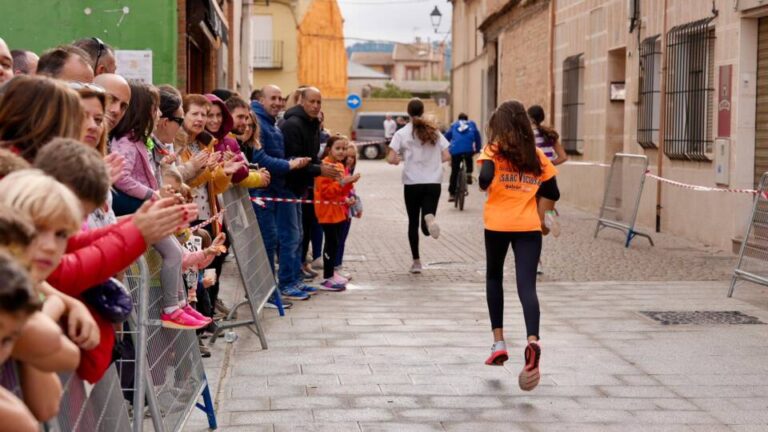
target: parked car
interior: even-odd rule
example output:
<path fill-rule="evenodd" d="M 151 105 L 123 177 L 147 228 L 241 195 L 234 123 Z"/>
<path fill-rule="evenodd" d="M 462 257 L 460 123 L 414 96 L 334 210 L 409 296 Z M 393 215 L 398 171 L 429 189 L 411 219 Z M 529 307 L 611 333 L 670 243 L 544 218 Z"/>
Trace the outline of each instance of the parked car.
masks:
<path fill-rule="evenodd" d="M 409 118 L 406 112 L 358 112 L 355 116 L 352 127 L 351 139 L 356 142 L 360 156 L 364 159 L 376 159 L 383 158 L 386 154 L 388 147 L 388 143 L 384 136 L 384 122 L 387 114 L 391 115 L 394 120 L 398 117 L 403 117 L 407 122 Z"/>

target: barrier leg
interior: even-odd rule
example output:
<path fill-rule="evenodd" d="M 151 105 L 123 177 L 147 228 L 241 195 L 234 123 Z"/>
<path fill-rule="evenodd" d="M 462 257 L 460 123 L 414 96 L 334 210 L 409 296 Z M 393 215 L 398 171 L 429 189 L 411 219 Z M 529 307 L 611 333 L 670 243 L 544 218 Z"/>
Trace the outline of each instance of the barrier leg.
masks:
<path fill-rule="evenodd" d="M 731 298 L 734 292 L 737 279 L 735 275 L 731 277 L 732 278 L 729 290 L 727 296 L 729 298 Z"/>
<path fill-rule="evenodd" d="M 275 303 L 277 307 L 279 314 L 280 317 L 285 316 L 285 312 L 282 301 L 280 291 L 276 288 L 273 293 L 273 294 L 275 298 Z"/>
<path fill-rule="evenodd" d="M 212 399 L 210 393 L 209 386 L 207 382 L 202 392 L 203 400 L 204 404 L 197 403 L 196 406 L 200 409 L 205 412 L 208 419 L 209 429 L 215 430 L 218 427 Z"/>
<path fill-rule="evenodd" d="M 656 246 L 655 245 L 651 237 L 651 236 L 641 232 L 637 232 L 633 230 L 629 230 L 628 233 L 626 242 L 625 247 L 628 248 L 632 239 L 637 236 L 643 237 L 647 239 L 648 239 L 649 242 L 651 246 Z"/>

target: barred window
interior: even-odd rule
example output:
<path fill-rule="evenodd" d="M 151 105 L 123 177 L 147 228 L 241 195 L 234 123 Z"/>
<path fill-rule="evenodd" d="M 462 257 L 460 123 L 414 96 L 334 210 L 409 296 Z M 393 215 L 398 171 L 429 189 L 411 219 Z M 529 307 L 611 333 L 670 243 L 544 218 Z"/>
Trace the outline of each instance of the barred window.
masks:
<path fill-rule="evenodd" d="M 561 133 L 562 131 L 561 139 L 566 152 L 572 154 L 583 154 L 583 132 L 581 124 L 583 115 L 583 105 L 584 63 L 583 54 L 579 54 L 565 59 L 563 71 L 563 94 L 562 109 L 563 115 Z"/>
<path fill-rule="evenodd" d="M 662 61 L 660 36 L 656 35 L 645 39 L 640 46 L 640 72 L 639 76 L 640 88 L 637 129 L 637 138 L 639 145 L 646 149 L 659 147 L 660 109 L 661 95 L 660 91 L 661 83 L 661 65 Z"/>
<path fill-rule="evenodd" d="M 670 159 L 704 161 L 711 160 L 713 140 L 714 67 L 714 31 L 709 25 L 713 18 L 709 18 L 675 27 L 669 32 L 667 45 L 668 53 L 667 94 L 665 144 L 664 152 Z"/>

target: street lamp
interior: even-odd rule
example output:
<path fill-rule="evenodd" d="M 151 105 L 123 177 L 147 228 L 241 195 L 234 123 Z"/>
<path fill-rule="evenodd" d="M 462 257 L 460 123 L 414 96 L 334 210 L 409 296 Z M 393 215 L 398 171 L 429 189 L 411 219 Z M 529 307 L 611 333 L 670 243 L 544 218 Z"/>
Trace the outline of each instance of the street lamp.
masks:
<path fill-rule="evenodd" d="M 439 29 L 442 18 L 442 15 L 437 6 L 435 6 L 433 10 L 430 14 L 430 17 L 431 23 L 435 31 L 435 33 L 438 33 L 438 29 Z"/>

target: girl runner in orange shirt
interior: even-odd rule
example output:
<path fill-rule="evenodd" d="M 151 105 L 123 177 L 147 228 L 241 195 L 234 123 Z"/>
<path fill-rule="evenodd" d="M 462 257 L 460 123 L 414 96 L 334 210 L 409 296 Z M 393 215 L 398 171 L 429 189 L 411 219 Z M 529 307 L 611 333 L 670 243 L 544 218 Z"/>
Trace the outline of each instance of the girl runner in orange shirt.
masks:
<path fill-rule="evenodd" d="M 509 359 L 503 333 L 503 312 L 504 304 L 503 281 L 503 266 L 510 244 L 514 253 L 518 295 L 522 304 L 527 332 L 527 345 L 525 349 L 525 365 L 519 376 L 520 389 L 528 391 L 536 387 L 540 381 L 539 362 L 541 351 L 539 340 L 539 327 L 540 315 L 538 298 L 536 292 L 536 270 L 542 248 L 542 225 L 543 207 L 550 207 L 560 198 L 555 178 L 557 170 L 541 150 L 536 148 L 533 132 L 524 106 L 518 101 L 507 101 L 498 107 L 490 119 L 488 129 L 488 144 L 477 161 L 481 165 L 479 179 L 480 188 L 488 192 L 484 213 L 486 260 L 486 294 L 494 340 L 491 355 L 485 362 L 489 365 L 501 365 Z M 542 198 L 541 209 L 537 204 L 537 196 Z"/>

